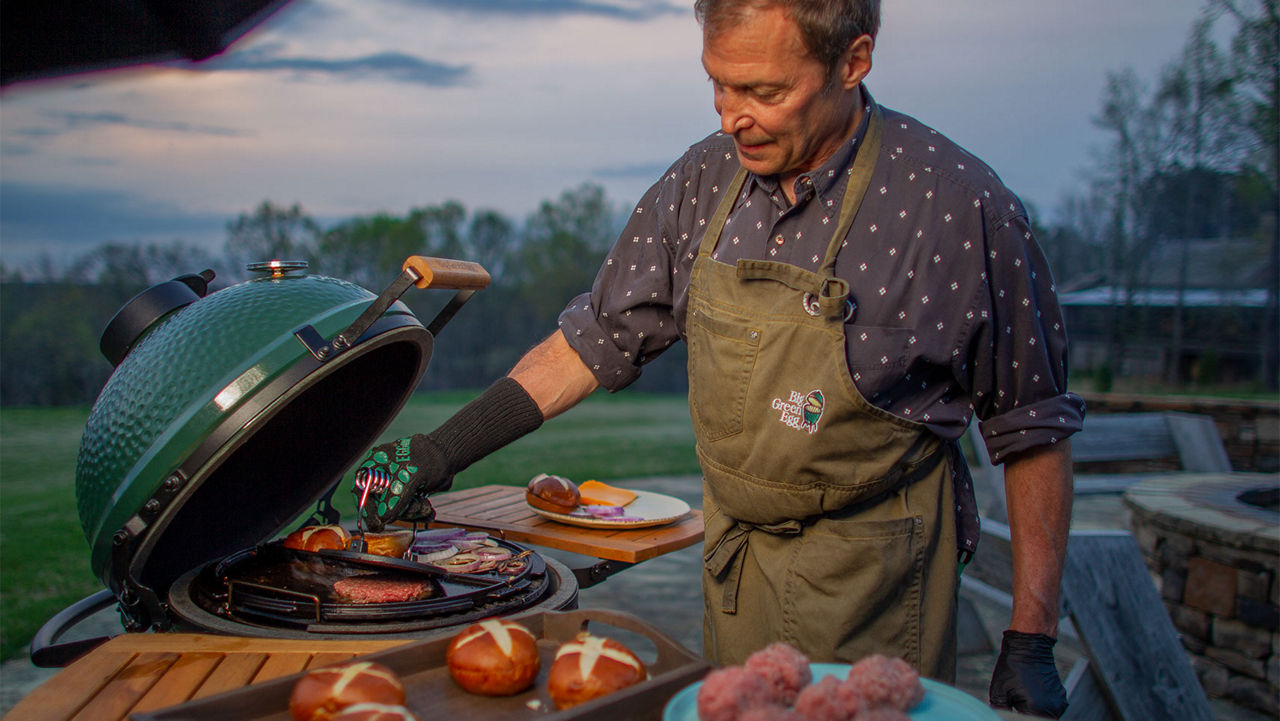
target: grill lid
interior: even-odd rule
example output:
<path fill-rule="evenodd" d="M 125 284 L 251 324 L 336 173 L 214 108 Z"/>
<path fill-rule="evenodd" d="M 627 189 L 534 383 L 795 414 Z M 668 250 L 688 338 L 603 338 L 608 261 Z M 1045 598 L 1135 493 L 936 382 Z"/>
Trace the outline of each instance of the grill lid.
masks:
<path fill-rule="evenodd" d="M 212 293 L 160 314 L 132 340 L 94 405 L 84 431 L 76 473 L 77 504 L 83 530 L 92 550 L 91 567 L 116 596 L 135 627 L 164 622 L 164 590 L 186 570 L 276 535 L 309 507 L 317 506 L 405 404 L 430 360 L 435 334 L 475 290 L 487 286 L 489 274 L 473 263 L 414 257 L 394 284 L 379 296 L 351 283 L 276 264 L 264 266 L 268 274 Z M 426 328 L 398 298 L 410 286 L 460 289 L 453 302 Z"/>

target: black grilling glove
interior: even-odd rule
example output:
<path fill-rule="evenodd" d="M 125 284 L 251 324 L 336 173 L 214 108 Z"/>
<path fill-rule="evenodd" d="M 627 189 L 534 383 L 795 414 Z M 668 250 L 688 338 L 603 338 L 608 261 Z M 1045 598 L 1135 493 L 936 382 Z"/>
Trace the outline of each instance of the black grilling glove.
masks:
<path fill-rule="evenodd" d="M 371 491 L 362 510 L 362 518 L 369 531 L 380 531 L 386 523 L 402 519 L 422 523 L 434 519 L 434 511 L 427 499 L 428 494 L 450 488 L 455 475 L 480 459 L 538 428 L 544 419 L 537 405 L 520 384 L 507 376 L 500 379 L 430 434 L 416 434 L 373 447 L 358 469 L 381 469 L 392 478 L 391 486 L 383 492 Z M 362 488 L 352 487 L 358 504 L 363 493 Z"/>
<path fill-rule="evenodd" d="M 995 665 L 989 691 L 990 705 L 997 708 L 1014 710 L 1023 713 L 1058 719 L 1068 706 L 1065 690 L 1059 678 L 1052 651 L 1057 640 L 1044 634 L 1029 634 L 1006 629 L 1003 635 L 1000 653 Z"/>

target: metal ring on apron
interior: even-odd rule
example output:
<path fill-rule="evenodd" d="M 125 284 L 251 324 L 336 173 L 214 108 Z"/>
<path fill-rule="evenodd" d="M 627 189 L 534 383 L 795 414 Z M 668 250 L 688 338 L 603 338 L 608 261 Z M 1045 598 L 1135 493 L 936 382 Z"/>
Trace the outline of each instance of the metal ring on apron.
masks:
<path fill-rule="evenodd" d="M 803 307 L 806 313 L 813 317 L 819 317 L 821 314 L 820 305 L 818 299 L 810 293 L 805 293 L 802 300 Z M 843 323 L 849 323 L 853 318 L 857 308 L 857 303 L 851 298 L 845 299 L 845 308 L 843 316 Z"/>

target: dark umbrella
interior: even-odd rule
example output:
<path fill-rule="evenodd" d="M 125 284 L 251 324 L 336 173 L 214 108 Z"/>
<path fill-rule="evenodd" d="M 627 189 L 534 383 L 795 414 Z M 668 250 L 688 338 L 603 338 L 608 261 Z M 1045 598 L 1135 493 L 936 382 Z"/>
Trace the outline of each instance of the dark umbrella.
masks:
<path fill-rule="evenodd" d="M 0 7 L 0 87 L 23 81 L 178 59 L 197 61 L 216 55 L 290 0 L 72 0 L 66 3 L 55 0 L 4 0 Z"/>

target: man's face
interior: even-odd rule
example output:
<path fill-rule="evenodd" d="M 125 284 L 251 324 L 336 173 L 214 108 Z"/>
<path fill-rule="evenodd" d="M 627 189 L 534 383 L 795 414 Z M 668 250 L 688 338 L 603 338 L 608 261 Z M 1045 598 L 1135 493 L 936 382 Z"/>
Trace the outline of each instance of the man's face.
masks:
<path fill-rule="evenodd" d="M 773 5 L 751 13 L 745 21 L 714 36 L 704 36 L 702 62 L 713 84 L 715 109 L 721 117 L 723 131 L 733 136 L 742 166 L 758 175 L 779 175 L 789 195 L 794 177 L 821 166 L 853 131 L 858 100 L 855 81 L 851 92 L 838 71 L 830 83 L 826 67 L 808 53 L 798 28 L 785 11 Z"/>

